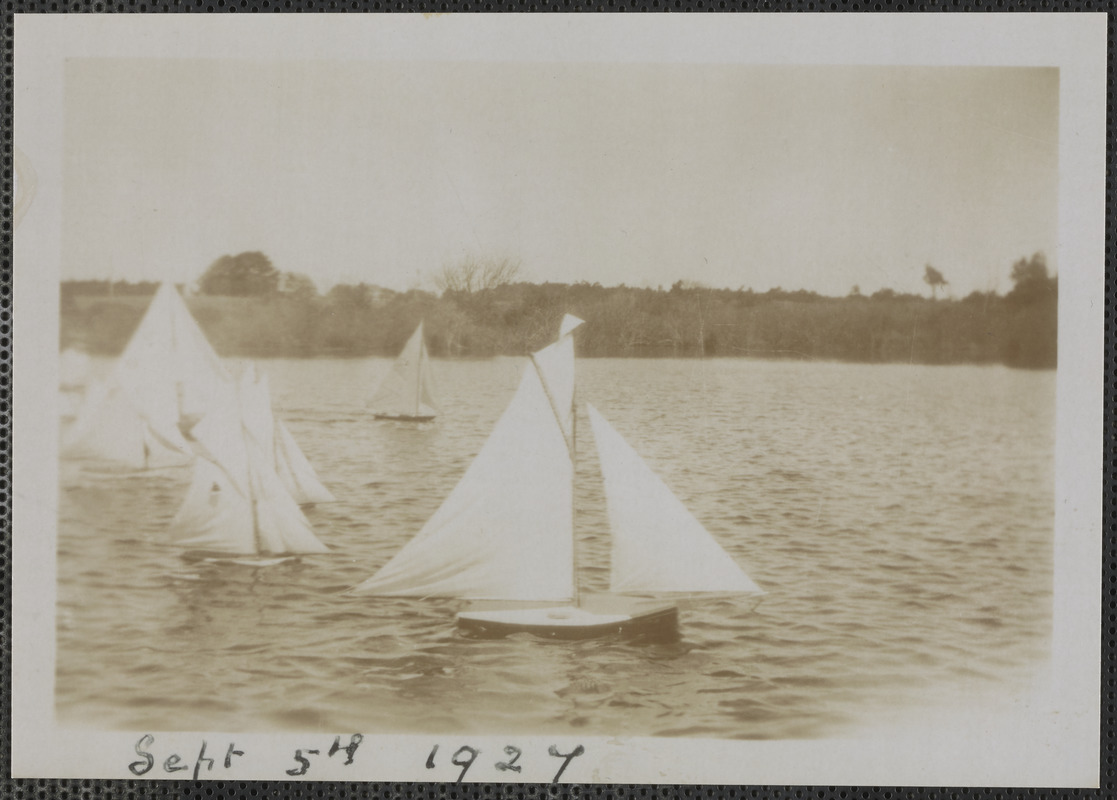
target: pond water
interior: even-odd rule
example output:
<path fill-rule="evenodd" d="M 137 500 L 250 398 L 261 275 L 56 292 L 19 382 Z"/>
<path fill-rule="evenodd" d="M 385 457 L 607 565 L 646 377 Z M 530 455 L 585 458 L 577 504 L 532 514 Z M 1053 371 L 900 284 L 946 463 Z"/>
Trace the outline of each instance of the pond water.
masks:
<path fill-rule="evenodd" d="M 108 475 L 63 462 L 59 516 L 56 704 L 60 722 L 148 730 L 574 733 L 769 739 L 840 735 L 889 716 L 973 696 L 1001 696 L 1026 683 L 1048 657 L 1052 602 L 1054 374 L 996 367 L 880 365 L 745 360 L 584 359 L 578 362 L 579 398 L 593 403 L 767 594 L 760 604 L 732 597 L 688 602 L 681 612 L 675 641 L 543 641 L 527 635 L 478 642 L 455 632 L 452 601 L 350 596 L 345 591 L 367 578 L 420 529 L 461 477 L 515 390 L 525 359 L 433 362 L 442 415 L 432 424 L 373 422 L 366 401 L 390 360 L 264 360 L 256 366 L 270 377 L 275 407 L 337 501 L 307 511 L 315 532 L 332 552 L 263 569 L 191 564 L 169 545 L 167 529 L 190 481 L 187 468 L 130 476 Z M 582 406 L 576 492 L 583 589 L 604 589 L 608 576 L 608 535 L 593 438 Z"/>

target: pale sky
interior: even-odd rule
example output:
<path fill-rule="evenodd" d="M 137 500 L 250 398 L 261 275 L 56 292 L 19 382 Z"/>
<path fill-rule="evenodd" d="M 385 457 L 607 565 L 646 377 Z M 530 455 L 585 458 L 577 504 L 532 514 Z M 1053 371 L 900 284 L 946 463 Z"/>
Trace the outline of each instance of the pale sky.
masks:
<path fill-rule="evenodd" d="M 1008 291 L 1011 263 L 1042 249 L 1056 268 L 1058 162 L 1058 71 L 1024 68 L 761 67 L 742 65 L 387 63 L 73 59 L 67 66 L 62 278 L 195 280 L 220 255 L 260 249 L 282 270 L 307 273 L 323 292 L 336 282 L 367 282 L 395 289 L 433 288 L 427 276 L 466 257 L 517 259 L 525 280 L 659 286 L 686 279 L 718 287 L 806 289 L 841 296 L 852 288 L 925 292 L 924 264 L 942 271 L 957 297 L 975 290 Z"/>

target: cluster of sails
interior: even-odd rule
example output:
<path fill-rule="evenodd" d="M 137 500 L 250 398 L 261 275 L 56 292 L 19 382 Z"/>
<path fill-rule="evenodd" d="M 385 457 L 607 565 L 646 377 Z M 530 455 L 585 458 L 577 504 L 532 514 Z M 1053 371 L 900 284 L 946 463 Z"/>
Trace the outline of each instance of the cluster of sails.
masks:
<path fill-rule="evenodd" d="M 72 423 L 63 431 L 62 455 L 91 461 L 98 465 L 137 471 L 192 465 L 191 485 L 171 527 L 171 537 L 187 552 L 207 557 L 251 558 L 327 552 L 326 546 L 315 536 L 301 506 L 333 500 L 284 422 L 273 413 L 267 376 L 258 374 L 249 363 L 235 380 L 214 351 L 174 287 L 166 282 L 159 288 L 132 339 L 106 379 L 89 384 Z"/>
<path fill-rule="evenodd" d="M 574 481 L 577 447 L 574 330 L 583 322 L 568 314 L 562 321 L 557 342 L 531 355 L 511 402 L 459 483 L 415 537 L 354 592 L 382 596 L 458 598 L 473 604 L 457 614 L 458 625 L 484 635 L 524 631 L 550 636 L 577 636 L 675 623 L 677 603 L 663 599 L 696 594 L 757 595 L 764 593 L 595 408 L 586 405 L 601 465 L 612 544 L 609 592 L 592 596 L 581 591 L 574 514 Z M 190 553 L 262 564 L 299 554 L 326 552 L 299 506 L 332 499 L 282 421 L 272 411 L 267 380 L 249 367 L 233 381 L 172 286 L 163 285 L 109 379 L 90 391 L 63 443 L 69 454 L 111 458 L 140 469 L 193 461 L 193 480 L 172 526 L 172 537 Z M 434 417 L 428 361 L 421 324 L 375 395 L 381 418 L 425 421 Z"/>

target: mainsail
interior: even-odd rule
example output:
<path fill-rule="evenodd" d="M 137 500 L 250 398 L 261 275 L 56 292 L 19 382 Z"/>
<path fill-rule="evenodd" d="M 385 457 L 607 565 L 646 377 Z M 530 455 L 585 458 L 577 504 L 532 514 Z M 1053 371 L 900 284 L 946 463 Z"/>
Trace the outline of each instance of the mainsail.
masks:
<path fill-rule="evenodd" d="M 244 495 L 244 488 L 237 485 L 226 472 L 208 459 L 200 457 L 195 460 L 193 478 L 185 499 L 171 525 L 172 540 L 179 546 L 214 553 L 249 555 L 258 553 L 252 502 Z"/>
<path fill-rule="evenodd" d="M 162 283 L 140 324 L 121 357 L 113 373 L 114 380 L 133 398 L 134 404 L 156 429 L 170 429 L 190 425 L 208 410 L 222 386 L 231 379 L 177 291 L 171 283 Z"/>
<path fill-rule="evenodd" d="M 250 444 L 262 454 L 265 463 L 275 464 L 275 420 L 272 409 L 269 383 L 266 375 L 257 375 L 254 367 L 250 362 L 245 368 L 240 378 L 237 396 L 240 407 L 241 421 Z"/>
<path fill-rule="evenodd" d="M 76 419 L 62 436 L 62 451 L 68 458 L 97 460 L 136 470 L 175 466 L 188 463 L 192 457 L 191 451 L 181 437 L 174 434 L 169 438 L 163 436 L 149 425 L 122 388 L 107 381 L 96 381 L 88 387 Z"/>
<path fill-rule="evenodd" d="M 379 594 L 526 601 L 566 601 L 574 598 L 573 529 L 573 458 L 567 442 L 572 420 L 574 354 L 572 337 L 568 335 L 534 355 L 511 402 L 481 450 L 449 497 L 421 530 L 391 561 L 354 591 Z"/>
<path fill-rule="evenodd" d="M 281 482 L 268 455 L 268 435 L 262 437 L 261 398 L 267 406 L 266 420 L 270 423 L 270 406 L 267 402 L 267 387 L 246 374 L 236 392 L 236 402 L 223 402 L 214 407 L 194 428 L 194 437 L 202 454 L 195 462 L 193 480 L 184 502 L 172 524 L 172 537 L 181 546 L 213 553 L 243 555 L 314 553 L 326 552 L 327 548 L 315 537 L 306 518 Z"/>
<path fill-rule="evenodd" d="M 376 411 L 393 416 L 433 416 L 438 409 L 433 397 L 429 355 L 426 349 L 423 333 L 423 323 L 421 323 L 406 344 L 389 372 L 382 381 L 371 399 L 370 404 Z"/>
<path fill-rule="evenodd" d="M 762 591 L 740 568 L 733 559 L 593 406 L 587 405 L 600 459 L 613 544 L 610 591 L 618 593 L 758 593 Z"/>
<path fill-rule="evenodd" d="M 102 460 L 120 461 L 120 448 L 106 445 L 115 437 L 138 441 L 149 434 L 179 453 L 189 453 L 190 449 L 185 433 L 228 388 L 229 376 L 175 288 L 168 282 L 160 286 L 133 336 L 109 377 L 106 388 L 98 393 L 89 392 L 78 413 L 74 427 L 67 437 L 66 450 Z M 112 399 L 115 407 L 105 408 L 106 397 Z M 135 466 L 135 458 L 128 458 L 124 462 Z M 115 398 L 124 398 L 127 408 L 118 402 Z"/>

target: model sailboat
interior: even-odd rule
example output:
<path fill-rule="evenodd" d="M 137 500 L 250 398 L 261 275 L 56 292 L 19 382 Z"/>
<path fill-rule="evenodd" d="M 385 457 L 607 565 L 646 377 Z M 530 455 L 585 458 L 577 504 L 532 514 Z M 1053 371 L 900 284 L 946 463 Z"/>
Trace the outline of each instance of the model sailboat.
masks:
<path fill-rule="evenodd" d="M 594 408 L 588 408 L 600 457 L 613 544 L 610 594 L 583 598 L 577 586 L 578 570 L 574 530 L 574 460 L 576 452 L 574 357 L 573 331 L 582 321 L 567 314 L 556 343 L 534 354 L 512 401 L 473 463 L 439 510 L 403 549 L 355 592 L 394 596 L 449 597 L 480 601 L 504 601 L 504 607 L 463 611 L 456 616 L 459 626 L 488 636 L 523 631 L 549 636 L 574 638 L 676 625 L 677 605 L 660 596 L 699 593 L 761 594 L 757 586 Z"/>
<path fill-rule="evenodd" d="M 374 410 L 374 417 L 379 419 L 414 422 L 424 422 L 433 420 L 437 412 L 437 407 L 433 397 L 429 355 L 427 351 L 423 334 L 423 326 L 421 322 L 394 363 L 391 370 L 378 387 L 370 403 Z"/>
<path fill-rule="evenodd" d="M 161 284 L 138 327 L 107 381 L 92 385 L 62 446 L 67 455 L 104 461 L 138 469 L 188 463 L 192 456 L 189 441 L 191 428 L 209 408 L 231 379 L 175 288 L 169 283 Z"/>
<path fill-rule="evenodd" d="M 266 382 L 257 380 L 252 370 L 247 370 L 232 396 L 228 394 L 193 428 L 193 437 L 200 454 L 195 460 L 193 478 L 184 501 L 171 526 L 172 541 L 191 557 L 263 566 L 300 554 L 328 552 L 326 547 L 315 537 L 307 520 L 275 469 L 274 436 L 275 427 Z"/>

